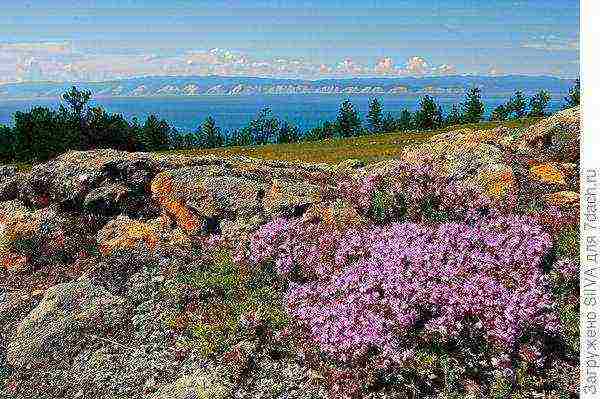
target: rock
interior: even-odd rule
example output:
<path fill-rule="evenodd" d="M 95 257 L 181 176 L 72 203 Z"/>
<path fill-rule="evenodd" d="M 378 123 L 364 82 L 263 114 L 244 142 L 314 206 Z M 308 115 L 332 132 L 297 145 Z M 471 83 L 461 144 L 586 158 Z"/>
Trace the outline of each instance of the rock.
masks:
<path fill-rule="evenodd" d="M 132 249 L 140 247 L 144 248 L 151 252 L 155 251 L 159 241 L 159 230 L 158 225 L 131 219 L 125 216 L 121 216 L 111 220 L 97 233 L 97 241 L 101 252 L 106 255 L 118 250 L 127 249 Z"/>
<path fill-rule="evenodd" d="M 498 164 L 502 162 L 502 152 L 499 148 L 489 144 L 481 143 L 465 143 L 464 146 L 447 152 L 444 157 L 443 167 L 448 175 L 461 179 L 474 174 L 484 166 L 494 164 Z"/>
<path fill-rule="evenodd" d="M 85 197 L 83 204 L 84 209 L 88 212 L 98 214 L 105 216 L 111 216 L 119 214 L 124 207 L 123 204 L 129 193 L 129 191 L 127 187 L 121 184 L 111 184 L 111 185 L 99 187 L 91 190 Z"/>
<path fill-rule="evenodd" d="M 578 206 L 580 197 L 579 193 L 571 191 L 560 191 L 553 193 L 544 195 L 543 198 L 544 202 L 548 205 L 555 206 L 574 205 Z"/>
<path fill-rule="evenodd" d="M 513 146 L 514 150 L 520 153 L 528 154 L 537 159 L 541 159 L 545 158 L 549 161 L 568 162 L 576 162 L 579 160 L 580 136 L 580 107 L 575 107 L 557 113 L 545 119 L 526 129 L 519 140 L 515 141 Z"/>
<path fill-rule="evenodd" d="M 517 189 L 515 176 L 511 167 L 504 164 L 488 164 L 480 167 L 476 172 L 474 178 L 468 180 L 489 197 L 495 199 L 500 199 L 505 198 L 508 193 Z"/>
<path fill-rule="evenodd" d="M 242 214 L 253 214 L 260 210 L 261 200 L 264 194 L 264 189 L 261 184 L 248 179 L 230 176 L 207 177 L 203 174 L 204 170 L 196 167 L 191 167 L 163 173 L 156 176 L 152 183 L 152 194 L 166 212 L 175 218 L 177 224 L 191 235 L 199 234 L 204 226 L 203 219 L 212 219 L 233 218 Z"/>
<path fill-rule="evenodd" d="M 263 200 L 264 207 L 266 212 L 271 215 L 279 215 L 298 216 L 302 214 L 306 209 L 310 205 L 321 201 L 322 197 L 318 187 L 308 183 L 274 179 L 270 188 L 267 192 Z"/>
<path fill-rule="evenodd" d="M 366 219 L 360 215 L 352 205 L 342 200 L 338 200 L 331 204 L 318 203 L 310 206 L 302 217 L 305 222 L 309 222 L 322 221 L 329 225 L 341 228 L 353 226 L 358 227 L 367 223 Z"/>
<path fill-rule="evenodd" d="M 227 399 L 233 397 L 231 384 L 228 380 L 226 371 L 221 368 L 199 368 L 188 375 L 182 377 L 170 384 L 163 386 L 155 393 L 148 398 L 151 399 L 189 399 L 196 398 Z"/>
<path fill-rule="evenodd" d="M 18 326 L 14 335 L 10 340 L 7 350 L 7 360 L 10 365 L 19 369 L 31 369 L 39 365 L 67 362 L 78 348 L 94 336 L 106 337 L 110 329 L 121 323 L 126 310 L 123 299 L 112 295 L 102 288 L 92 285 L 88 279 L 81 279 L 70 283 L 60 284 L 48 289 L 40 303 Z"/>
<path fill-rule="evenodd" d="M 0 166 L 0 201 L 7 201 L 16 199 L 18 195 L 20 181 L 20 177 L 16 167 L 11 165 L 4 166 Z"/>
<path fill-rule="evenodd" d="M 366 164 L 364 161 L 356 159 L 347 159 L 338 163 L 335 168 L 337 170 L 342 170 L 340 171 L 351 169 L 358 169 L 366 166 Z"/>
<path fill-rule="evenodd" d="M 153 176 L 160 171 L 160 164 L 148 154 L 142 153 L 130 153 L 113 150 L 97 150 L 93 151 L 70 151 L 46 163 L 34 166 L 25 176 L 19 195 L 25 204 L 37 207 L 42 207 L 52 203 L 56 203 L 67 209 L 82 210 L 102 197 L 104 203 L 111 203 L 112 199 L 120 192 L 119 198 L 126 197 L 132 202 L 132 198 L 143 197 Z M 141 198 L 137 203 L 139 209 L 128 209 L 129 212 L 145 211 L 142 206 L 144 202 Z M 111 214 L 116 213 L 116 209 L 111 209 Z M 93 206 L 88 211 L 96 211 Z"/>
<path fill-rule="evenodd" d="M 63 214 L 54 206 L 31 211 L 24 207 L 19 202 L 3 203 L 4 212 L 0 208 L 0 257 L 4 263 L 5 268 L 15 271 L 26 271 L 31 267 L 35 268 L 52 263 L 59 263 L 71 258 L 88 245 L 87 226 L 82 226 L 77 218 L 71 218 L 67 215 Z"/>
<path fill-rule="evenodd" d="M 34 226 L 30 224 L 31 212 L 18 201 L 9 201 L 0 203 L 0 265 L 5 269 L 14 272 L 19 272 L 27 270 L 27 258 L 24 254 L 14 252 L 14 246 L 15 241 L 23 237 L 31 237 L 34 233 Z"/>

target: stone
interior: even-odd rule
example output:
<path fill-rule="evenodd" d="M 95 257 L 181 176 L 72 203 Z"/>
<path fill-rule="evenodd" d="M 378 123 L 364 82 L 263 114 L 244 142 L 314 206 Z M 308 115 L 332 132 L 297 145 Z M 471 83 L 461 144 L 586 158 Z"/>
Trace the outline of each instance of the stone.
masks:
<path fill-rule="evenodd" d="M 54 362 L 68 362 L 71 353 L 93 336 L 104 336 L 112 328 L 122 322 L 126 310 L 124 299 L 112 295 L 101 287 L 92 285 L 88 279 L 83 278 L 73 282 L 56 285 L 47 290 L 39 305 L 19 324 L 7 347 L 7 360 L 10 365 L 16 368 L 33 368 L 37 364 L 50 364 Z"/>
<path fill-rule="evenodd" d="M 266 212 L 271 215 L 279 215 L 298 216 L 302 214 L 309 205 L 320 202 L 322 198 L 320 191 L 318 187 L 309 183 L 284 180 L 274 179 L 270 188 L 266 193 L 263 202 L 264 207 Z"/>
<path fill-rule="evenodd" d="M 503 164 L 488 164 L 480 167 L 476 172 L 474 178 L 469 180 L 479 189 L 491 198 L 496 199 L 501 199 L 505 198 L 507 194 L 516 190 L 516 178 L 512 169 L 510 166 Z"/>
<path fill-rule="evenodd" d="M 11 165 L 6 165 L 4 166 L 0 166 L 0 201 L 7 201 L 16 199 L 18 196 L 20 180 L 20 176 L 18 172 L 16 167 Z"/>
<path fill-rule="evenodd" d="M 196 398 L 227 399 L 233 397 L 231 384 L 228 380 L 227 371 L 218 367 L 213 368 L 199 368 L 187 375 L 181 377 L 172 383 L 163 386 L 155 393 L 148 398 L 150 399 L 187 399 Z"/>
<path fill-rule="evenodd" d="M 543 198 L 544 202 L 548 205 L 555 206 L 578 205 L 580 197 L 579 193 L 571 191 L 561 191 L 553 193 L 544 195 Z"/>
<path fill-rule="evenodd" d="M 121 249 L 132 249 L 141 245 L 151 252 L 155 250 L 159 242 L 159 231 L 157 227 L 146 222 L 131 219 L 125 216 L 121 216 L 111 220 L 97 233 L 97 241 L 101 252 L 106 255 L 114 251 Z"/>

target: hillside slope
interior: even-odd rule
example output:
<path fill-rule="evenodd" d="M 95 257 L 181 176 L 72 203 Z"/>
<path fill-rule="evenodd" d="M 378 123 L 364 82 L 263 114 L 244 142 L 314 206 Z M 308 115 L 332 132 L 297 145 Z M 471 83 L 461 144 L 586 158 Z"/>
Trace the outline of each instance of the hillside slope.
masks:
<path fill-rule="evenodd" d="M 463 129 L 445 133 L 399 151 L 397 158 L 367 164 L 347 161 L 331 164 L 314 164 L 233 156 L 131 153 L 108 150 L 68 153 L 24 172 L 5 166 L 0 172 L 0 396 L 14 398 L 136 398 L 159 399 L 221 398 L 332 398 L 345 397 L 396 398 L 417 393 L 424 398 L 460 397 L 487 398 L 512 392 L 519 397 L 565 397 L 576 392 L 579 359 L 576 274 L 578 246 L 579 178 L 579 109 L 575 107 L 523 128 Z M 374 286 L 355 288 L 367 280 Z"/>

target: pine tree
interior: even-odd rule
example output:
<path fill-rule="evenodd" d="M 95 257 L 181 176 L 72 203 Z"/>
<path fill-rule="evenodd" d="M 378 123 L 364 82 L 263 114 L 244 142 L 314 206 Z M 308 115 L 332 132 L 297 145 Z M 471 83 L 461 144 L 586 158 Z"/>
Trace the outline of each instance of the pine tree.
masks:
<path fill-rule="evenodd" d="M 0 125 L 0 163 L 8 163 L 14 161 L 14 134 L 13 130 L 9 127 L 4 125 Z"/>
<path fill-rule="evenodd" d="M 463 115 L 458 105 L 453 105 L 450 113 L 447 117 L 446 120 L 446 124 L 449 125 L 457 125 L 463 123 L 464 120 Z"/>
<path fill-rule="evenodd" d="M 341 104 L 339 112 L 336 121 L 336 127 L 340 136 L 343 137 L 350 137 L 359 136 L 361 133 L 361 122 L 359 117 L 352 103 L 348 99 Z"/>
<path fill-rule="evenodd" d="M 492 112 L 490 117 L 490 121 L 506 121 L 510 115 L 510 109 L 504 104 L 497 106 Z"/>
<path fill-rule="evenodd" d="M 569 90 L 569 95 L 563 98 L 566 102 L 565 108 L 575 107 L 576 106 L 580 105 L 580 80 L 579 78 L 575 80 L 575 82 L 574 86 Z"/>
<path fill-rule="evenodd" d="M 169 136 L 171 133 L 171 128 L 165 120 L 160 120 L 152 113 L 147 119 L 141 130 L 141 135 L 140 140 L 145 151 L 158 151 L 168 149 L 169 145 Z"/>
<path fill-rule="evenodd" d="M 271 109 L 267 107 L 259 111 L 256 117 L 251 121 L 247 127 L 242 130 L 242 136 L 245 134 L 250 134 L 252 138 L 253 143 L 259 145 L 271 143 L 275 142 L 280 126 L 280 120 L 274 116 Z M 244 142 L 248 141 L 244 138 Z"/>
<path fill-rule="evenodd" d="M 300 140 L 300 132 L 297 126 L 291 124 L 286 121 L 284 121 L 281 125 L 277 134 L 277 138 L 276 142 L 280 144 L 294 143 Z"/>
<path fill-rule="evenodd" d="M 529 103 L 530 109 L 529 116 L 534 117 L 543 117 L 547 115 L 545 110 L 551 98 L 550 94 L 544 90 L 540 90 L 538 93 L 530 98 Z"/>
<path fill-rule="evenodd" d="M 70 90 L 62 94 L 62 98 L 68 105 L 71 111 L 71 114 L 76 121 L 79 132 L 78 131 L 79 148 L 83 149 L 87 149 L 95 147 L 94 138 L 93 136 L 89 131 L 86 121 L 87 108 L 92 96 L 91 91 L 85 90 L 80 90 L 73 85 Z"/>
<path fill-rule="evenodd" d="M 416 127 L 421 130 L 430 130 L 440 128 L 443 122 L 443 116 L 441 108 L 434 100 L 431 96 L 427 95 L 422 98 L 420 105 L 420 109 L 416 113 L 414 118 Z"/>
<path fill-rule="evenodd" d="M 481 99 L 481 92 L 480 88 L 476 87 L 470 89 L 467 94 L 467 99 L 465 103 L 463 103 L 463 115 L 462 119 L 464 123 L 479 123 L 483 118 L 485 107 Z"/>
<path fill-rule="evenodd" d="M 379 133 L 383 130 L 382 111 L 382 107 L 379 101 L 375 98 L 371 100 L 367 117 L 368 126 L 371 133 Z"/>
<path fill-rule="evenodd" d="M 200 134 L 199 133 L 200 143 L 201 147 L 206 148 L 215 148 L 223 146 L 224 142 L 222 134 L 220 128 L 216 124 L 215 120 L 210 116 L 206 118 L 202 125 L 198 130 Z"/>
<path fill-rule="evenodd" d="M 526 104 L 525 97 L 522 91 L 519 90 L 512 96 L 507 104 L 507 106 L 509 113 L 514 114 L 514 118 L 519 119 L 525 117 L 526 113 Z"/>
<path fill-rule="evenodd" d="M 413 116 L 409 110 L 405 109 L 401 112 L 397 125 L 398 130 L 403 131 L 408 131 L 412 129 L 414 121 L 413 120 Z"/>
<path fill-rule="evenodd" d="M 388 112 L 383 119 L 382 124 L 382 132 L 387 133 L 393 132 L 397 130 L 397 122 L 390 112 Z"/>

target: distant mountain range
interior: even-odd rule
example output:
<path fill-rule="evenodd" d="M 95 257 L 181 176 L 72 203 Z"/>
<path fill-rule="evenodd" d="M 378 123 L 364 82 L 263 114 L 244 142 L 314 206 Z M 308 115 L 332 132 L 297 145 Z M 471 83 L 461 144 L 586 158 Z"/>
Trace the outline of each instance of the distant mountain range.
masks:
<path fill-rule="evenodd" d="M 481 88 L 484 95 L 489 96 L 493 95 L 504 96 L 512 94 L 515 90 L 522 90 L 527 94 L 544 89 L 555 95 L 566 94 L 575 80 L 544 76 L 458 76 L 379 78 L 355 78 L 315 80 L 209 76 L 199 77 L 143 77 L 101 82 L 36 82 L 16 83 L 0 85 L 0 99 L 55 98 L 72 86 L 91 90 L 96 98 L 115 97 L 180 96 L 202 96 L 221 95 L 232 96 L 255 95 L 329 94 L 418 96 L 426 94 L 437 95 L 461 95 L 470 87 L 476 86 Z"/>

